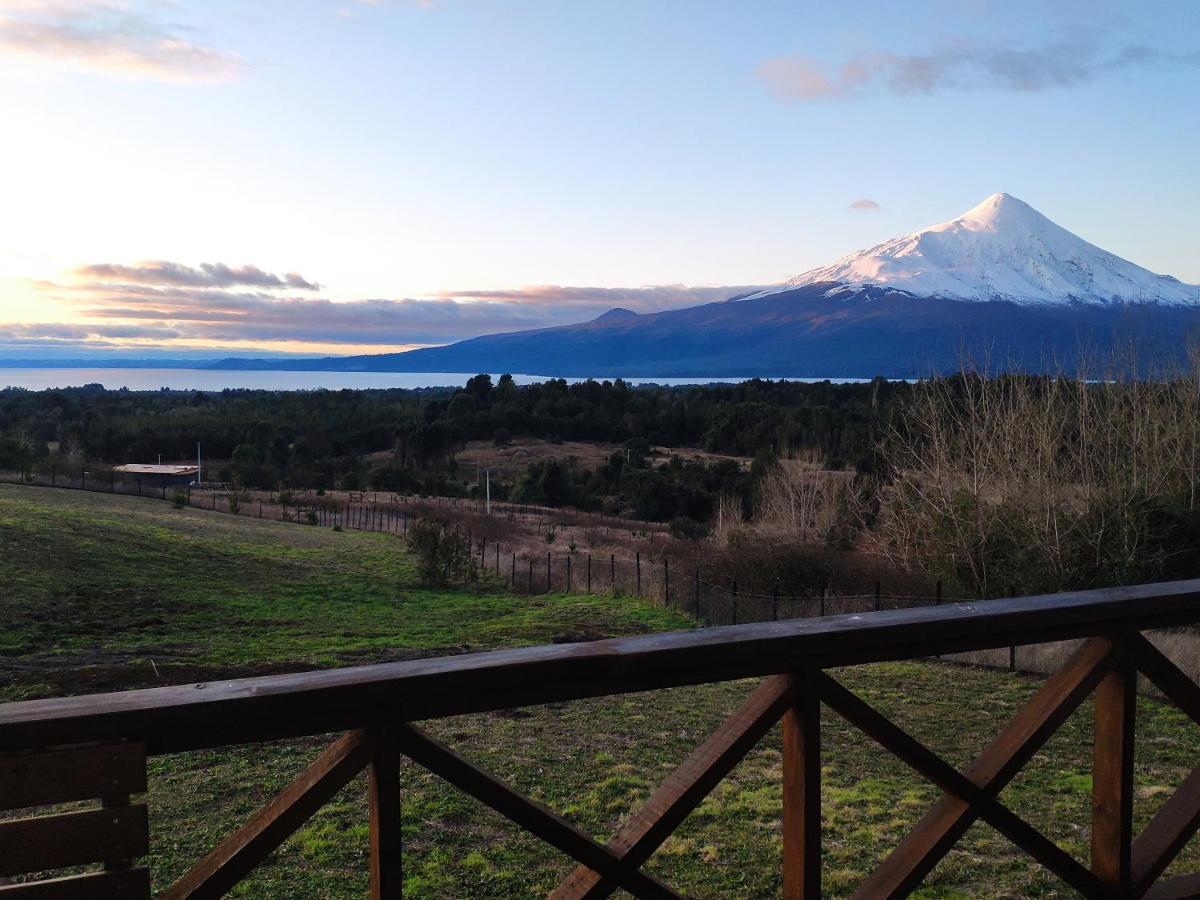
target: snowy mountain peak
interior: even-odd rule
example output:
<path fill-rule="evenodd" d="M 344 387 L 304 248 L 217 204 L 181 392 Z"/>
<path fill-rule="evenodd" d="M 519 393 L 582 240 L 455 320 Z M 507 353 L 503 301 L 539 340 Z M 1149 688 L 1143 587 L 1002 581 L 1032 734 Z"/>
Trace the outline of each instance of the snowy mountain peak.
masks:
<path fill-rule="evenodd" d="M 1045 217 L 1030 205 L 1006 193 L 994 193 L 961 216 L 843 257 L 830 265 L 811 270 L 777 287 L 752 296 L 761 297 L 816 283 L 834 282 L 830 295 L 842 294 L 846 288 L 882 286 L 914 295 L 974 301 L 1001 300 L 1026 304 L 1082 304 L 1111 306 L 1129 303 L 1159 303 L 1169 305 L 1200 305 L 1200 287 L 1184 284 L 1172 277 L 1155 274 L 1083 240 Z"/>

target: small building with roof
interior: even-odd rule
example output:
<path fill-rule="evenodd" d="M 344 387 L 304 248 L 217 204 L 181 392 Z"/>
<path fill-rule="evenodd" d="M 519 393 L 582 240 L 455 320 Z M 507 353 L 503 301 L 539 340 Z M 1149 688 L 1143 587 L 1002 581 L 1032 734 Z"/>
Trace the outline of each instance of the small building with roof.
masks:
<path fill-rule="evenodd" d="M 138 479 L 139 484 L 150 488 L 185 487 L 197 481 L 200 469 L 198 465 L 127 464 L 114 467 L 113 472 Z"/>

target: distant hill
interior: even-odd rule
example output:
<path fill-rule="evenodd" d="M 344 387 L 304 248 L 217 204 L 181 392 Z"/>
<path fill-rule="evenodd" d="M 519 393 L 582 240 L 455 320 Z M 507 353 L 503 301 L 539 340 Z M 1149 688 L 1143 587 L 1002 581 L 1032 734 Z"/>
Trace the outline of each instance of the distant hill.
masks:
<path fill-rule="evenodd" d="M 1200 288 L 1149 271 L 1086 242 L 1008 194 L 995 194 L 957 218 L 858 252 L 771 289 L 702 306 L 643 315 L 617 308 L 582 324 L 473 338 L 446 346 L 401 353 L 301 361 L 223 360 L 214 367 L 358 371 L 449 372 L 506 371 L 557 376 L 766 377 L 905 377 L 955 369 L 965 357 L 1009 370 L 1075 369 L 1090 359 L 1134 351 L 1143 364 L 1167 365 L 1183 359 L 1188 340 L 1200 331 Z"/>

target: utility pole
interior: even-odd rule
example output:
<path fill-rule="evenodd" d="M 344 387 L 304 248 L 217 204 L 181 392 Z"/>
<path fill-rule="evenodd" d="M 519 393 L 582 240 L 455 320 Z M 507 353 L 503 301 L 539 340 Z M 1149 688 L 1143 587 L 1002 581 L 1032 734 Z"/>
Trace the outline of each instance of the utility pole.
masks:
<path fill-rule="evenodd" d="M 491 512 L 490 491 L 490 470 L 485 470 L 486 488 L 486 514 L 490 516 Z"/>

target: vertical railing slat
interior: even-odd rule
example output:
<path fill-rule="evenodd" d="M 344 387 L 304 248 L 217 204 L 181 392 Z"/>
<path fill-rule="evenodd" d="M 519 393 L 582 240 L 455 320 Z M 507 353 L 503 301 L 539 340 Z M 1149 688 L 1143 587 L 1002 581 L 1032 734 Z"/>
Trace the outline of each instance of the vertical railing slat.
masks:
<path fill-rule="evenodd" d="M 783 897 L 787 900 L 818 900 L 821 896 L 821 859 L 820 704 L 815 673 L 804 672 L 793 677 L 795 702 L 783 718 Z"/>
<path fill-rule="evenodd" d="M 1092 872 L 1118 896 L 1126 896 L 1130 886 L 1132 832 L 1134 735 L 1136 707 L 1136 671 L 1130 659 L 1105 676 L 1096 689 L 1094 709 L 1092 858 Z"/>
<path fill-rule="evenodd" d="M 373 753 L 369 768 L 370 881 L 370 900 L 398 900 L 402 895 L 402 870 L 401 803 L 399 781 L 399 755 L 398 744 L 394 731 L 385 725 L 373 730 Z"/>

